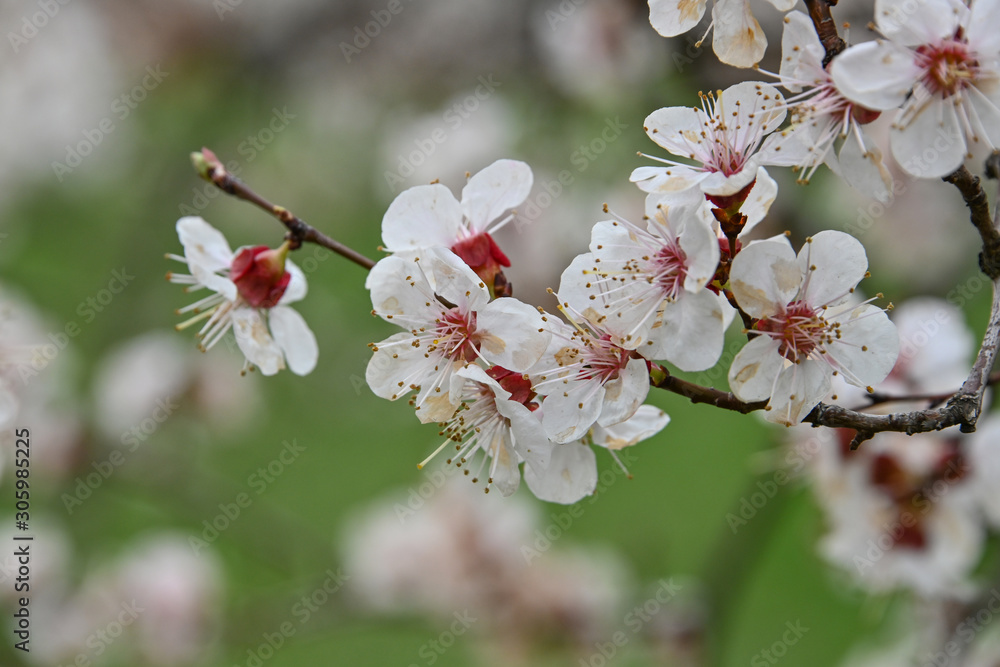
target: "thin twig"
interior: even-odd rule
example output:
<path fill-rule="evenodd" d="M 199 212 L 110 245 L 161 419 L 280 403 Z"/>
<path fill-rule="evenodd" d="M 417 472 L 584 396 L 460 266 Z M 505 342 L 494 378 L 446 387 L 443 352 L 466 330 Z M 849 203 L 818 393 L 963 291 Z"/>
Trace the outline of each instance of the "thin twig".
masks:
<path fill-rule="evenodd" d="M 1000 234 L 990 214 L 987 195 L 981 186 L 979 178 L 971 174 L 966 167 L 962 167 L 941 179 L 952 184 L 958 189 L 970 211 L 970 218 L 979 233 L 983 243 L 983 248 L 979 258 L 980 269 L 994 281 L 1000 276 Z"/>
<path fill-rule="evenodd" d="M 373 260 L 319 231 L 283 207 L 273 204 L 258 194 L 239 179 L 229 173 L 215 155 L 209 149 L 203 149 L 201 153 L 192 153 L 192 159 L 200 175 L 226 193 L 253 204 L 277 218 L 289 231 L 288 237 L 293 243 L 293 249 L 298 248 L 303 243 L 312 243 L 328 249 L 369 270 L 376 264 Z"/>
<path fill-rule="evenodd" d="M 837 0 L 805 0 L 808 11 L 825 52 L 822 66 L 826 67 L 832 59 L 846 48 L 846 44 L 838 33 L 836 24 L 831 14 L 830 7 L 837 4 Z"/>

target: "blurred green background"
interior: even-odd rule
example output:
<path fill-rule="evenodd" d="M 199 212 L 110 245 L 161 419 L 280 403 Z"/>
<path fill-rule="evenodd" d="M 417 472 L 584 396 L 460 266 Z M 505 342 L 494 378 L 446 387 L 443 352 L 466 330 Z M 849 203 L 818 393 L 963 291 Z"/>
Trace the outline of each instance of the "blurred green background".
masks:
<path fill-rule="evenodd" d="M 281 243 L 282 228 L 258 209 L 216 193 L 195 176 L 187 154 L 205 145 L 240 167 L 239 176 L 329 235 L 377 258 L 381 214 L 400 189 L 438 177 L 457 191 L 464 176 L 504 156 L 524 160 L 535 169 L 534 201 L 563 169 L 574 179 L 530 224 L 510 226 L 497 240 L 512 258 L 515 295 L 550 308 L 545 292 L 572 256 L 583 251 L 605 200 L 622 215 L 641 216 L 642 194 L 626 181 L 640 151 L 660 154 L 641 130 L 644 116 L 660 106 L 694 103 L 696 90 L 724 85 L 738 76 L 680 38 L 672 47 L 650 30 L 644 3 L 591 0 L 585 3 L 408 2 L 357 54 L 346 47 L 387 3 L 341 2 L 79 2 L 62 5 L 25 44 L 1 46 L 3 134 L 0 172 L 2 289 L 25 296 L 42 313 L 48 333 L 80 326 L 59 360 L 58 396 L 46 408 L 78 420 L 79 430 L 51 470 L 35 461 L 31 519 L 66 533 L 70 546 L 67 575 L 73 586 L 151 533 L 171 530 L 186 541 L 243 492 L 253 501 L 204 551 L 221 562 L 221 610 L 206 651 L 191 664 L 247 665 L 247 653 L 290 617 L 292 606 L 343 565 L 343 545 L 352 517 L 381 497 L 402 497 L 429 478 L 415 466 L 439 443 L 435 427 L 417 425 L 410 409 L 375 398 L 362 383 L 370 343 L 395 332 L 370 313 L 362 268 L 308 247 L 293 259 L 308 270 L 309 295 L 298 307 L 320 341 L 319 366 L 308 376 L 224 377 L 250 397 L 215 426 L 191 393 L 177 397 L 179 407 L 71 514 L 64 499 L 119 444 L 100 432 L 95 384 L 103 359 L 136 335 L 170 330 L 179 319 L 171 312 L 192 300 L 163 278 L 178 266 L 163 257 L 181 251 L 173 225 L 181 214 L 196 212 L 225 233 L 232 246 Z M 797 482 L 787 483 L 734 534 L 727 516 L 774 478 L 783 433 L 751 418 L 688 404 L 679 396 L 657 393 L 649 399 L 673 417 L 666 431 L 633 449 L 628 482 L 621 476 L 582 511 L 556 546 L 612 549 L 629 568 L 635 585 L 624 597 L 641 604 L 646 589 L 665 577 L 693 577 L 703 587 L 704 623 L 695 632 L 713 666 L 747 665 L 782 636 L 789 621 L 809 628 L 803 640 L 787 650 L 786 665 L 836 666 L 854 643 L 883 633 L 894 602 L 854 592 L 814 554 L 824 521 L 810 496 Z M 417 614 L 376 615 L 363 612 L 340 590 L 267 660 L 268 666 L 429 664 L 417 651 L 448 624 Z M 760 237 L 790 228 L 796 243 L 819 227 L 848 228 L 861 206 L 822 173 L 805 189 L 781 174 L 782 196 Z M 898 300 L 925 288 L 942 297 L 975 274 L 967 252 L 977 242 L 970 229 L 951 262 L 942 258 L 914 280 L 890 267 L 862 286 Z M 401 184 L 386 179 L 437 127 L 447 136 Z M 288 440 L 305 448 L 258 496 L 250 478 L 277 458 Z M 13 2 L 0 11 L 5 33 L 21 34 L 41 3 Z M 477 627 L 437 660 L 440 665 L 470 665 L 481 637 Z M 447 109 L 474 96 L 482 76 L 501 82 L 457 127 Z M 535 654 L 528 664 L 578 664 L 594 647 L 575 653 L 556 644 Z M 578 158 L 613 118 L 626 127 L 594 160 Z M 85 304 L 107 287 L 116 269 L 135 277 L 98 312 Z M 633 641 L 612 664 L 657 664 L 652 648 Z M 167 72 L 123 118 L 122 95 L 135 97 L 150 67 Z M 55 167 L 96 130 L 101 139 L 68 174 Z M 895 253 L 880 232 L 862 236 L 875 265 Z M 6 630 L 0 658 L 3 665 L 49 664 L 14 651 Z M 4 469 L 0 522 L 12 523 L 11 468 Z M 39 453 L 46 415 L 18 416 L 15 427 L 32 429 Z M 134 654 L 113 647 L 92 664 L 137 664 Z M 985 289 L 969 303 L 969 320 L 975 328 L 988 310 Z M 35 623 L 32 642 L 48 643 L 65 630 Z M 207 357 L 237 357 L 233 347 L 221 342 Z M 541 505 L 543 526 L 567 508 Z M 724 387 L 725 367 L 698 379 Z M 918 260 L 932 240 L 916 238 L 910 255 Z M 193 331 L 169 333 L 193 351 Z M 959 199 L 942 189 L 946 205 L 961 216 Z M 614 462 L 600 451 L 600 471 L 615 471 Z"/>

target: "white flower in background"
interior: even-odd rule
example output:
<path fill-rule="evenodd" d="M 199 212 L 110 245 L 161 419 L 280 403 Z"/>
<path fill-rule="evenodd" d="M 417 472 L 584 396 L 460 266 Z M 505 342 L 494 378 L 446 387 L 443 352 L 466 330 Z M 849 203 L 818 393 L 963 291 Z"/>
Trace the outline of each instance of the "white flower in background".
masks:
<path fill-rule="evenodd" d="M 524 479 L 529 488 L 541 500 L 565 504 L 572 504 L 593 493 L 596 487 L 598 476 L 596 458 L 591 445 L 606 448 L 619 465 L 625 470 L 624 466 L 617 456 L 616 451 L 652 437 L 661 431 L 670 421 L 669 416 L 660 409 L 650 405 L 642 405 L 625 421 L 605 427 L 595 423 L 585 437 L 578 441 L 553 446 L 548 466 L 541 472 L 529 466 L 524 469 Z"/>
<path fill-rule="evenodd" d="M 960 598 L 972 592 L 970 577 L 980 558 L 985 535 L 977 509 L 977 496 L 968 465 L 960 453 L 957 440 L 940 433 L 918 434 L 880 433 L 856 451 L 835 454 L 839 462 L 836 485 L 829 482 L 817 488 L 817 498 L 827 514 L 830 530 L 820 543 L 820 552 L 833 564 L 845 570 L 860 585 L 871 592 L 886 592 L 905 587 L 927 597 Z"/>
<path fill-rule="evenodd" d="M 821 164 L 825 164 L 852 187 L 869 196 L 884 201 L 892 195 L 892 177 L 882 163 L 881 151 L 865 134 L 861 126 L 876 119 L 881 114 L 855 104 L 841 94 L 823 63 L 825 53 L 812 22 L 805 14 L 796 11 L 786 15 L 782 43 L 783 56 L 779 74 L 781 85 L 794 94 L 785 101 L 790 106 L 791 126 L 782 132 L 769 135 L 760 151 L 768 156 L 769 163 L 798 167 L 800 183 L 807 183 Z M 840 145 L 839 153 L 833 150 L 838 141 Z"/>
<path fill-rule="evenodd" d="M 970 6 L 950 0 L 927 0 L 915 3 L 907 0 L 877 0 L 875 10 L 876 26 L 886 39 L 853 46 L 835 58 L 831 65 L 832 78 L 844 96 L 870 109 L 887 110 L 903 106 L 895 120 L 889 140 L 893 155 L 906 172 L 917 177 L 936 178 L 949 174 L 961 166 L 974 144 L 981 143 L 993 150 L 1000 146 L 1000 33 L 1000 3 L 996 0 L 974 0 Z"/>
<path fill-rule="evenodd" d="M 485 491 L 495 485 L 503 496 L 509 496 L 517 490 L 520 482 L 520 461 L 540 473 L 548 466 L 552 445 L 532 411 L 537 408 L 529 381 L 521 374 L 496 366 L 486 371 L 474 364 L 457 371 L 456 375 L 465 383 L 462 389 L 462 403 L 451 418 L 444 423 L 442 433 L 448 437 L 433 453 L 417 467 L 422 468 L 441 451 L 450 445 L 455 449 L 446 462 L 464 468 L 466 476 L 472 474 L 472 482 L 477 484 L 486 465 L 490 460 Z M 475 458 L 482 451 L 483 461 L 473 470 Z"/>
<path fill-rule="evenodd" d="M 767 46 L 767 40 L 761 27 L 751 11 L 749 0 L 715 0 L 712 10 L 713 50 L 721 62 L 738 67 L 751 67 L 763 57 Z M 649 0 L 650 22 L 656 31 L 666 37 L 673 37 L 689 31 L 700 22 L 705 11 L 707 0 Z M 782 12 L 791 10 L 796 0 L 768 0 L 773 7 Z"/>
<path fill-rule="evenodd" d="M 715 364 L 721 354 L 727 321 L 718 294 L 706 288 L 713 281 L 720 257 L 719 243 L 706 202 L 702 200 L 700 205 L 688 207 L 654 205 L 647 209 L 646 224 L 644 228 L 621 218 L 600 222 L 593 227 L 590 253 L 578 256 L 563 273 L 559 293 L 561 299 L 573 309 L 614 335 L 627 348 L 634 349 L 647 359 L 668 361 L 684 371 L 704 370 Z"/>
<path fill-rule="evenodd" d="M 595 422 L 607 427 L 628 419 L 645 400 L 649 390 L 649 372 L 646 360 L 624 346 L 599 325 L 586 319 L 582 314 L 572 312 L 568 302 L 561 302 L 560 308 L 573 322 L 572 326 L 554 318 L 547 318 L 546 327 L 552 335 L 548 348 L 534 367 L 529 371 L 533 390 L 544 397 L 541 421 L 547 435 L 556 443 L 568 443 L 584 437 Z"/>
<path fill-rule="evenodd" d="M 895 328 L 882 310 L 869 304 L 841 308 L 868 270 L 864 249 L 856 239 L 841 232 L 823 231 L 809 239 L 797 257 L 785 236 L 749 244 L 735 257 L 730 276 L 731 289 L 743 311 L 759 320 L 752 333 L 757 335 L 735 357 L 729 372 L 730 388 L 740 400 L 751 402 L 769 399 L 765 419 L 790 426 L 800 422 L 830 391 L 832 374 L 839 373 L 848 383 L 866 388 L 886 378 L 898 357 L 899 342 Z"/>
<path fill-rule="evenodd" d="M 376 395 L 393 401 L 415 389 L 417 415 L 423 423 L 442 421 L 451 417 L 460 402 L 465 380 L 457 375 L 457 371 L 481 359 L 517 372 L 524 372 L 542 356 L 550 336 L 544 331 L 542 317 L 535 309 L 513 298 L 505 297 L 491 301 L 487 288 L 471 269 L 449 250 L 439 247 L 383 258 L 369 273 L 366 284 L 371 293 L 373 313 L 408 330 L 372 345 L 374 353 L 367 367 L 366 380 Z"/>
<path fill-rule="evenodd" d="M 238 346 L 247 359 L 244 370 L 254 365 L 265 375 L 272 375 L 286 367 L 298 375 L 306 375 L 314 369 L 318 358 L 318 349 L 315 337 L 301 316 L 286 305 L 304 298 L 307 288 L 304 274 L 287 258 L 288 243 L 275 251 L 262 246 L 242 248 L 234 255 L 224 236 L 200 217 L 184 217 L 177 221 L 177 230 L 186 256 L 167 255 L 171 259 L 187 263 L 191 274 L 167 273 L 171 282 L 188 285 L 186 291 L 191 292 L 206 288 L 215 293 L 178 310 L 178 313 L 195 312 L 196 316 L 176 327 L 182 329 L 202 320 L 207 320 L 198 334 L 203 350 L 211 349 L 232 327 Z"/>
<path fill-rule="evenodd" d="M 954 305 L 941 299 L 926 297 L 908 300 L 893 310 L 891 318 L 897 329 L 900 341 L 900 353 L 892 372 L 879 387 L 879 391 L 893 395 L 943 393 L 957 390 L 967 377 L 975 347 L 972 333 L 966 325 L 962 311 Z"/>
<path fill-rule="evenodd" d="M 477 497 L 469 485 L 447 480 L 419 509 L 411 510 L 403 496 L 384 499 L 354 519 L 345 538 L 344 570 L 352 574 L 346 588 L 364 609 L 385 614 L 422 613 L 452 624 L 456 610 L 467 610 L 477 621 L 471 630 L 477 633 L 476 644 L 487 644 L 491 663 L 522 664 L 536 646 L 550 653 L 554 643 L 567 643 L 591 652 L 594 638 L 608 636 L 622 617 L 620 606 L 630 590 L 626 567 L 614 553 L 592 550 L 565 550 L 561 544 L 541 552 L 535 546 L 543 526 L 537 506 L 522 498 Z"/>
<path fill-rule="evenodd" d="M 985 518 L 994 528 L 1000 528 L 1000 450 L 1000 416 L 993 414 L 984 414 L 978 423 L 976 432 L 965 437 L 966 453 L 971 467 L 970 484 L 975 490 Z"/>
<path fill-rule="evenodd" d="M 471 177 L 463 189 L 460 203 L 446 186 L 438 184 L 416 186 L 401 193 L 390 205 L 383 218 L 382 237 L 385 249 L 394 252 L 417 250 L 438 246 L 449 248 L 472 268 L 492 291 L 495 276 L 511 263 L 493 240 L 492 234 L 514 219 L 513 208 L 522 204 L 530 193 L 533 177 L 529 165 L 519 161 L 504 159 L 495 162 Z"/>
<path fill-rule="evenodd" d="M 114 592 L 123 600 L 134 600 L 142 610 L 129 632 L 140 653 L 150 665 L 186 665 L 196 663 L 203 658 L 218 629 L 220 610 L 219 604 L 222 585 L 221 568 L 211 553 L 193 553 L 186 538 L 180 535 L 158 534 L 133 547 L 132 551 L 121 558 L 116 569 Z"/>
<path fill-rule="evenodd" d="M 742 201 L 752 189 L 759 175 L 767 174 L 762 165 L 768 164 L 768 156 L 756 153 L 766 135 L 778 128 L 786 116 L 784 99 L 776 88 L 764 83 L 750 81 L 736 84 L 716 94 L 701 94 L 702 108 L 669 107 L 656 110 L 645 119 L 644 128 L 651 139 L 673 155 L 698 162 L 694 166 L 675 159 L 653 158 L 667 165 L 662 167 L 638 167 L 632 173 L 629 179 L 645 192 L 662 196 L 679 194 L 696 187 L 719 207 L 727 210 L 734 201 Z"/>

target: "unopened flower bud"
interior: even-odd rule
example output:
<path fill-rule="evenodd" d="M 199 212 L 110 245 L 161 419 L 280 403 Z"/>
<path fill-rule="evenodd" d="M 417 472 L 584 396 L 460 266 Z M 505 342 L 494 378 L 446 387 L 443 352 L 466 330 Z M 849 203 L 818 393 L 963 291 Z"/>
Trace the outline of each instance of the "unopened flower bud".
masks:
<path fill-rule="evenodd" d="M 270 308 L 276 305 L 283 295 L 292 277 L 285 269 L 285 262 L 290 247 L 287 241 L 276 249 L 260 246 L 244 248 L 237 253 L 231 265 L 230 279 L 235 283 L 242 298 L 251 306 L 257 308 Z"/>

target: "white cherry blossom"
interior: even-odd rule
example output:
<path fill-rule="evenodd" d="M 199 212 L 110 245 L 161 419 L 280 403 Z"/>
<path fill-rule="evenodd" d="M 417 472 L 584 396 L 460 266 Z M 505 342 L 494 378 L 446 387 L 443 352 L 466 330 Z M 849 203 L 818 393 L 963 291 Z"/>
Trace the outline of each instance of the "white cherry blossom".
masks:
<path fill-rule="evenodd" d="M 743 311 L 759 321 L 751 332 L 755 337 L 736 355 L 729 372 L 730 388 L 740 400 L 751 402 L 770 399 L 764 416 L 770 421 L 790 426 L 800 422 L 830 391 L 832 374 L 839 373 L 848 383 L 866 388 L 883 380 L 891 371 L 899 350 L 897 331 L 881 309 L 866 303 L 856 307 L 842 306 L 867 272 L 867 259 L 862 245 L 850 235 L 835 231 L 823 231 L 809 239 L 797 257 L 784 236 L 748 244 L 735 258 L 730 275 L 731 290 Z"/>
<path fill-rule="evenodd" d="M 519 161 L 504 159 L 495 162 L 471 177 L 463 189 L 461 201 L 457 200 L 448 188 L 438 183 L 413 187 L 401 193 L 391 204 L 383 217 L 382 236 L 385 249 L 394 252 L 417 250 L 437 246 L 447 247 L 460 257 L 492 288 L 494 276 L 510 263 L 491 235 L 514 219 L 512 209 L 522 204 L 530 193 L 533 177 L 529 165 Z"/>
<path fill-rule="evenodd" d="M 617 424 L 605 427 L 595 423 L 581 440 L 552 446 L 550 461 L 542 473 L 529 466 L 524 469 L 524 479 L 529 488 L 541 500 L 565 504 L 572 504 L 593 493 L 597 485 L 598 477 L 595 455 L 591 445 L 606 448 L 620 466 L 624 467 L 617 455 L 617 451 L 652 437 L 661 431 L 670 421 L 669 416 L 660 409 L 650 405 L 641 405 L 630 418 Z"/>
<path fill-rule="evenodd" d="M 763 57 L 767 44 L 766 36 L 751 10 L 749 0 L 714 0 L 712 11 L 712 26 L 714 30 L 713 49 L 718 58 L 724 63 L 738 67 L 751 67 Z M 706 0 L 649 0 L 650 22 L 656 31 L 667 38 L 688 32 L 700 22 L 706 9 Z M 775 9 L 783 12 L 788 11 L 795 5 L 795 0 L 768 0 Z"/>
<path fill-rule="evenodd" d="M 890 137 L 891 152 L 906 172 L 918 177 L 935 178 L 947 175 L 962 165 L 974 145 L 980 143 L 993 150 L 1000 148 L 1000 37 L 996 28 L 1000 20 L 1000 0 L 975 0 L 968 5 L 950 0 L 876 0 L 876 26 L 886 38 L 853 46 L 835 58 L 831 66 L 832 79 L 846 97 L 870 109 L 885 110 L 902 107 L 894 122 Z"/>
<path fill-rule="evenodd" d="M 864 194 L 882 200 L 889 199 L 892 188 L 892 177 L 882 163 L 881 152 L 871 139 L 865 135 L 862 126 L 876 119 L 880 113 L 854 104 L 840 93 L 823 63 L 825 52 L 811 20 L 805 14 L 795 11 L 785 16 L 782 43 L 783 56 L 779 76 L 781 85 L 794 95 L 785 99 L 790 108 L 791 125 L 788 129 L 771 135 L 766 139 L 761 151 L 769 156 L 769 163 L 798 167 L 800 183 L 807 183 L 821 164 L 826 164 L 850 185 Z M 838 142 L 840 146 L 839 152 L 833 149 Z"/>
<path fill-rule="evenodd" d="M 460 258 L 445 248 L 428 248 L 418 253 L 403 253 L 382 259 L 370 272 L 366 285 L 371 293 L 374 314 L 407 330 L 372 346 L 374 353 L 367 367 L 366 379 L 373 392 L 380 397 L 395 400 L 415 389 L 417 415 L 423 423 L 442 421 L 450 418 L 461 401 L 461 393 L 466 381 L 456 372 L 480 359 L 517 372 L 525 371 L 538 361 L 548 344 L 549 334 L 543 331 L 542 317 L 535 309 L 513 298 L 505 297 L 490 301 L 487 287 Z"/>
<path fill-rule="evenodd" d="M 528 467 L 538 472 L 544 471 L 549 464 L 553 445 L 546 436 L 538 420 L 531 412 L 537 407 L 527 381 L 520 375 L 496 366 L 487 371 L 476 365 L 470 365 L 456 371 L 456 376 L 462 381 L 460 405 L 451 418 L 445 421 L 442 433 L 447 438 L 433 453 L 418 466 L 422 468 L 441 451 L 451 446 L 455 449 L 446 462 L 464 468 L 466 475 L 472 474 L 473 484 L 478 482 L 488 461 L 486 492 L 494 485 L 503 496 L 511 496 L 520 485 L 520 464 L 523 460 Z M 478 453 L 484 454 L 481 463 L 473 470 Z"/>
<path fill-rule="evenodd" d="M 716 94 L 701 94 L 702 108 L 680 107 L 666 107 L 655 111 L 645 119 L 644 128 L 651 139 L 673 155 L 698 163 L 693 165 L 676 159 L 653 158 L 667 165 L 660 167 L 647 166 L 635 169 L 629 178 L 644 192 L 661 196 L 673 196 L 695 188 L 721 208 L 729 208 L 732 203 L 743 201 L 751 192 L 760 176 L 767 176 L 762 166 L 770 163 L 768 157 L 757 152 L 766 136 L 780 126 L 786 115 L 784 99 L 776 88 L 766 83 L 750 81 L 736 84 Z"/>
<path fill-rule="evenodd" d="M 685 371 L 705 370 L 715 364 L 721 354 L 727 321 L 718 295 L 707 288 L 714 278 L 720 259 L 719 243 L 706 202 L 702 199 L 701 204 L 689 207 L 654 205 L 647 207 L 646 226 L 640 226 L 621 218 L 600 222 L 592 229 L 591 252 L 577 257 L 562 275 L 559 296 L 571 307 L 621 340 L 624 347 L 635 350 L 649 360 L 666 360 Z"/>
<path fill-rule="evenodd" d="M 192 292 L 207 288 L 214 293 L 176 311 L 180 313 L 194 312 L 196 316 L 176 327 L 181 329 L 206 320 L 198 334 L 203 351 L 212 347 L 232 328 L 237 343 L 247 360 L 243 370 L 255 366 L 265 375 L 272 375 L 287 366 L 296 375 L 306 375 L 314 369 L 318 358 L 318 348 L 315 337 L 302 317 L 287 305 L 305 297 L 307 289 L 304 273 L 286 258 L 287 244 L 276 251 L 261 248 L 241 248 L 236 254 L 231 250 L 224 236 L 200 217 L 189 216 L 178 220 L 176 228 L 185 252 L 183 257 L 171 254 L 167 257 L 187 264 L 191 274 L 167 273 L 171 282 L 187 285 L 185 292 Z M 259 258 L 263 256 L 273 262 L 265 266 Z"/>
<path fill-rule="evenodd" d="M 552 317 L 547 317 L 546 328 L 552 335 L 548 348 L 539 361 L 529 372 L 533 390 L 544 397 L 541 420 L 546 433 L 555 443 L 567 443 L 583 438 L 595 423 L 608 426 L 622 422 L 632 416 L 648 395 L 649 377 L 647 362 L 632 350 L 623 347 L 621 341 L 594 322 L 573 311 L 567 302 L 560 302 L 560 308 L 572 322 L 572 326 Z"/>

